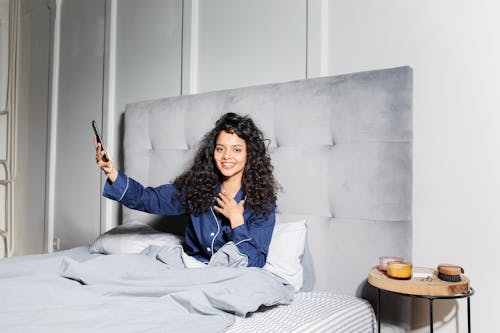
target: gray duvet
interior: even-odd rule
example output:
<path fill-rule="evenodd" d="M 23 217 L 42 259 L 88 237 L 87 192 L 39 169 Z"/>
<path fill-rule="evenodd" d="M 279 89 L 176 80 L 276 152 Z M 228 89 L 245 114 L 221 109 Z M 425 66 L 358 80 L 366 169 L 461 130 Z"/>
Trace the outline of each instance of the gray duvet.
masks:
<path fill-rule="evenodd" d="M 285 281 L 262 269 L 244 267 L 247 258 L 240 255 L 233 243 L 228 243 L 213 258 L 206 268 L 185 268 L 182 259 L 182 250 L 179 246 L 170 248 L 150 247 L 140 254 L 108 255 L 94 255 L 91 259 L 81 262 L 68 256 L 42 257 L 29 263 L 14 261 L 0 261 L 0 332 L 221 332 L 233 324 L 235 315 L 243 316 L 258 309 L 262 305 L 287 304 L 292 302 L 294 291 Z"/>

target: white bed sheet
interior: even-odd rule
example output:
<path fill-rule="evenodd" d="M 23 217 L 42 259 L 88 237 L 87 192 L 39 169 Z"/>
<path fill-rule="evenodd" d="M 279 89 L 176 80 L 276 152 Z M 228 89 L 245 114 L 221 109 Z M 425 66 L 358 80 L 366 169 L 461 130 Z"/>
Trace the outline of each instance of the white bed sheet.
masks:
<path fill-rule="evenodd" d="M 367 301 L 353 296 L 336 294 L 329 292 L 307 292 L 296 294 L 294 301 L 291 305 L 282 305 L 260 310 L 244 318 L 237 317 L 236 323 L 228 329 L 225 333 L 253 333 L 262 332 L 285 333 L 331 332 L 370 333 L 377 332 L 375 315 L 371 306 Z"/>

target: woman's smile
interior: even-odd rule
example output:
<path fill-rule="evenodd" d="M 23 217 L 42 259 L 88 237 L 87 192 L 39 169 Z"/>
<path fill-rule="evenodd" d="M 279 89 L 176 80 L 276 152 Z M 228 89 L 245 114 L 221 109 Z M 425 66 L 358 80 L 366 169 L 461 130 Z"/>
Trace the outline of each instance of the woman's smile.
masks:
<path fill-rule="evenodd" d="M 234 167 L 235 165 L 235 163 L 229 162 L 221 162 L 221 164 L 223 168 L 228 170 Z"/>

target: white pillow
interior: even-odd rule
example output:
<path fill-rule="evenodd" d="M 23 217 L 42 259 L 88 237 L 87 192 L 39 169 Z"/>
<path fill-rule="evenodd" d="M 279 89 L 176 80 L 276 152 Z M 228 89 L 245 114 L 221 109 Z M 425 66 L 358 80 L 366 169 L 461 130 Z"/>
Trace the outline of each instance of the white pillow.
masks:
<path fill-rule="evenodd" d="M 121 225 L 120 225 L 112 229 L 98 237 L 89 248 L 90 253 L 116 254 L 133 253 L 139 253 L 145 248 L 150 245 L 165 246 L 171 246 L 181 244 L 182 240 L 182 237 L 169 233 L 161 232 L 146 224 L 141 222 L 137 221 Z"/>
<path fill-rule="evenodd" d="M 295 222 L 279 223 L 275 225 L 270 245 L 266 263 L 263 268 L 284 279 L 294 286 L 295 290 L 299 291 L 303 284 L 303 272 L 302 259 L 304 252 L 307 230 L 305 220 Z"/>

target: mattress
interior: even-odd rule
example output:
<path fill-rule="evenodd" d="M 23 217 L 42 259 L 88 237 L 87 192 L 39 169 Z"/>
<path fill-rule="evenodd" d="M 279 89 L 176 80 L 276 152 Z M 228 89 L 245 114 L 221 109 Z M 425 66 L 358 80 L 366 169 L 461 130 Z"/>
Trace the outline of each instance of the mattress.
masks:
<path fill-rule="evenodd" d="M 264 308 L 244 318 L 237 317 L 236 323 L 228 329 L 226 333 L 284 332 L 289 333 L 295 332 L 299 333 L 316 332 L 371 332 L 376 332 L 377 328 L 375 316 L 372 307 L 367 301 L 353 296 L 336 294 L 329 292 L 305 292 L 297 293 L 291 305 L 282 305 L 270 308 Z"/>

